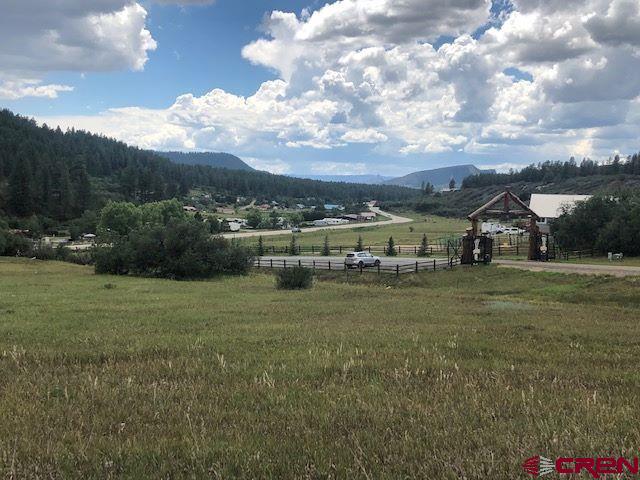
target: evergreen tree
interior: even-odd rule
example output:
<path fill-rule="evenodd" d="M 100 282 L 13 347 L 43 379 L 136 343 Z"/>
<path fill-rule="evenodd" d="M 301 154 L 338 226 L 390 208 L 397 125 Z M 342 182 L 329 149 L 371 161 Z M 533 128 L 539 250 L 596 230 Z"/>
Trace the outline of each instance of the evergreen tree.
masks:
<path fill-rule="evenodd" d="M 32 178 L 29 163 L 25 157 L 18 158 L 9 181 L 9 185 L 7 205 L 10 212 L 20 217 L 25 217 L 34 213 L 34 208 L 32 184 Z"/>
<path fill-rule="evenodd" d="M 260 256 L 264 256 L 265 252 L 264 243 L 262 235 L 261 234 L 258 238 L 257 255 Z"/>
<path fill-rule="evenodd" d="M 358 252 L 364 251 L 364 249 L 363 240 L 361 235 L 359 235 L 358 238 L 357 243 L 355 247 L 355 251 Z"/>
<path fill-rule="evenodd" d="M 395 247 L 395 243 L 393 239 L 393 237 L 390 237 L 386 248 L 384 253 L 388 256 L 396 256 L 397 254 Z"/>
<path fill-rule="evenodd" d="M 73 202 L 72 209 L 74 217 L 79 217 L 84 211 L 90 207 L 91 190 L 91 186 L 86 167 L 86 163 L 83 157 L 79 156 L 75 160 L 70 169 L 69 173 L 70 179 L 73 189 Z"/>
<path fill-rule="evenodd" d="M 329 239 L 328 235 L 325 235 L 323 244 L 322 253 L 323 256 L 330 256 L 331 253 L 330 248 Z"/>
<path fill-rule="evenodd" d="M 296 236 L 292 234 L 289 246 L 289 254 L 292 255 L 298 255 L 299 253 Z"/>
<path fill-rule="evenodd" d="M 418 256 L 420 257 L 424 257 L 428 256 L 428 241 L 427 236 L 428 235 L 424 234 L 423 235 L 420 246 L 418 252 Z"/>
<path fill-rule="evenodd" d="M 456 182 L 454 178 L 452 177 L 449 183 L 449 190 L 454 190 L 456 186 Z"/>

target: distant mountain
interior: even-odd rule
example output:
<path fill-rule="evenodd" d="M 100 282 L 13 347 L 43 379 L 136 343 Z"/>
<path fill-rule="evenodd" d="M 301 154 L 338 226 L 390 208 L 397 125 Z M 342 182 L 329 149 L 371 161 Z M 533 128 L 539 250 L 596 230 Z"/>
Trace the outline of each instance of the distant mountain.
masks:
<path fill-rule="evenodd" d="M 382 185 L 388 180 L 392 179 L 393 177 L 377 175 L 315 175 L 293 174 L 289 176 L 300 178 L 330 182 L 352 183 L 374 185 Z"/>
<path fill-rule="evenodd" d="M 394 178 L 385 182 L 385 184 L 403 186 L 415 188 L 421 188 L 422 184 L 431 183 L 437 190 L 448 187 L 451 178 L 454 178 L 457 186 L 461 186 L 462 182 L 466 177 L 483 173 L 496 173 L 491 170 L 481 170 L 474 166 L 475 165 L 461 165 L 421 171 L 415 172 L 402 177 Z"/>
<path fill-rule="evenodd" d="M 206 152 L 191 152 L 187 153 L 171 151 L 167 152 L 161 152 L 159 151 L 155 153 L 175 163 L 190 165 L 199 165 L 210 166 L 216 168 L 224 168 L 232 170 L 236 170 L 253 171 L 254 169 L 236 156 L 228 153 Z"/>

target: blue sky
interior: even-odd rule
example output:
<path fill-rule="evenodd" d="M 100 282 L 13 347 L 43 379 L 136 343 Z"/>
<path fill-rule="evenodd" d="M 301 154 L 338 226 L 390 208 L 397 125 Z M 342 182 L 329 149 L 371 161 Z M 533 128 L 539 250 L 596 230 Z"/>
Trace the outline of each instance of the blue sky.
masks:
<path fill-rule="evenodd" d="M 72 126 L 110 135 L 143 148 L 226 151 L 237 154 L 256 167 L 280 173 L 399 175 L 420 169 L 467 163 L 503 169 L 549 159 L 564 160 L 571 156 L 601 159 L 616 153 L 628 154 L 637 149 L 640 114 L 637 72 L 640 67 L 640 8 L 636 0 L 575 0 L 538 2 L 531 0 L 402 0 L 273 1 L 189 0 L 67 0 L 55 7 L 43 0 L 12 1 L 0 21 L 0 105 L 51 125 Z"/>

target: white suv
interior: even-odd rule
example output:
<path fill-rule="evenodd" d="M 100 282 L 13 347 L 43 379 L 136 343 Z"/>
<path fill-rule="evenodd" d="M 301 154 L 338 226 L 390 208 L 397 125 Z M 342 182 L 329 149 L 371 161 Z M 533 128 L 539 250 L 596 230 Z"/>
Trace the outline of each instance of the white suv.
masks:
<path fill-rule="evenodd" d="M 381 261 L 379 257 L 374 256 L 370 253 L 366 252 L 353 252 L 346 255 L 345 261 L 345 265 L 350 268 L 362 268 L 370 266 L 374 266 L 376 267 L 380 265 Z"/>

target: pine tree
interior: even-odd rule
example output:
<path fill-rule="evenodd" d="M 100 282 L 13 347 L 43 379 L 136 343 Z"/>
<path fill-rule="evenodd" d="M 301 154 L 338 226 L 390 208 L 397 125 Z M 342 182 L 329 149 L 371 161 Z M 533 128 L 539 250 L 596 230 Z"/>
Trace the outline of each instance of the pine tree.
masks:
<path fill-rule="evenodd" d="M 329 238 L 328 235 L 325 235 L 324 240 L 322 251 L 322 255 L 325 256 L 330 256 L 331 253 L 330 250 Z"/>
<path fill-rule="evenodd" d="M 396 256 L 397 254 L 395 247 L 395 243 L 393 239 L 393 237 L 389 237 L 388 243 L 385 252 L 387 256 Z"/>
<path fill-rule="evenodd" d="M 292 255 L 298 255 L 299 253 L 296 236 L 292 234 L 291 239 L 289 246 L 289 254 Z"/>
<path fill-rule="evenodd" d="M 91 190 L 91 186 L 84 159 L 83 157 L 77 157 L 69 170 L 69 175 L 73 190 L 73 203 L 72 208 L 74 216 L 79 217 L 90 206 Z"/>
<path fill-rule="evenodd" d="M 260 256 L 264 256 L 265 252 L 264 243 L 262 235 L 261 234 L 258 238 L 257 255 Z"/>
<path fill-rule="evenodd" d="M 423 234 L 419 250 L 417 255 L 420 257 L 424 257 L 428 256 L 428 242 L 426 234 Z"/>
<path fill-rule="evenodd" d="M 358 238 L 357 243 L 355 247 L 355 251 L 358 252 L 364 251 L 364 249 L 363 240 L 361 235 L 359 235 Z"/>
<path fill-rule="evenodd" d="M 456 186 L 456 182 L 454 178 L 452 177 L 449 183 L 449 190 L 454 190 Z"/>
<path fill-rule="evenodd" d="M 34 211 L 31 171 L 29 163 L 26 158 L 23 156 L 16 160 L 15 167 L 9 180 L 9 184 L 7 205 L 10 212 L 20 217 L 25 217 L 31 215 Z"/>

